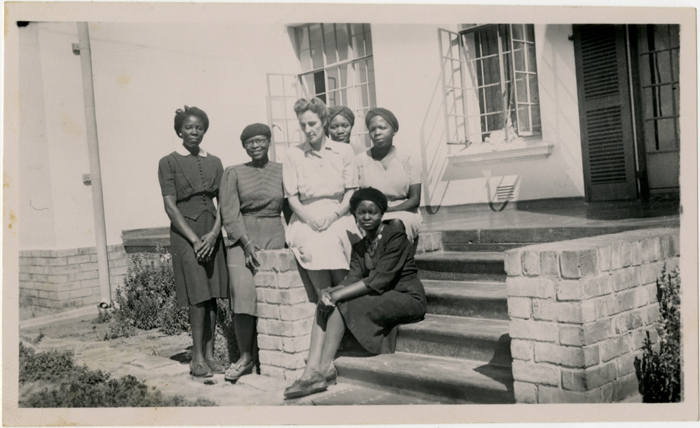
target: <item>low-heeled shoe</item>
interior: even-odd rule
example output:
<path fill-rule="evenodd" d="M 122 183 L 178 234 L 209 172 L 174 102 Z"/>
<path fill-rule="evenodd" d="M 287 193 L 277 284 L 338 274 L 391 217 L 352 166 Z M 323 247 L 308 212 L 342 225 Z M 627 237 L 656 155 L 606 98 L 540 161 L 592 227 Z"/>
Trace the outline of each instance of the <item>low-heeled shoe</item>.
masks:
<path fill-rule="evenodd" d="M 320 373 L 316 372 L 306 379 L 300 379 L 296 381 L 289 387 L 285 389 L 284 394 L 286 399 L 298 398 L 324 391 L 329 387 L 324 376 Z"/>
<path fill-rule="evenodd" d="M 226 370 L 224 379 L 227 381 L 235 382 L 241 377 L 248 374 L 252 373 L 256 363 L 252 360 L 249 364 L 245 365 L 231 365 L 228 370 Z"/>
<path fill-rule="evenodd" d="M 211 370 L 214 374 L 221 374 L 225 373 L 226 369 L 224 365 L 219 362 L 215 360 L 209 360 L 205 359 L 206 364 Z"/>
<path fill-rule="evenodd" d="M 190 362 L 190 373 L 193 377 L 204 378 L 212 377 L 213 373 L 207 364 L 203 362 L 196 363 Z"/>

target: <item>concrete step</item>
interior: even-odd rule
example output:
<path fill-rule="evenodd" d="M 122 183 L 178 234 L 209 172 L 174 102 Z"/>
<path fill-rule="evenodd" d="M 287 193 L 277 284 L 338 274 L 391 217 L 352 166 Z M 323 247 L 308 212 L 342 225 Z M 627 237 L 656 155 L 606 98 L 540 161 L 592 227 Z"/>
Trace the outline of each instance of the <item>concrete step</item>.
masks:
<path fill-rule="evenodd" d="M 426 293 L 428 304 L 428 313 L 443 315 L 448 315 L 505 320 L 509 319 L 507 311 L 507 297 L 506 286 L 504 282 L 484 282 L 427 280 L 422 280 Z"/>
<path fill-rule="evenodd" d="M 398 352 L 393 354 L 387 354 L 368 357 L 341 357 L 334 361 L 341 381 L 371 387 L 376 387 L 406 394 L 410 394 L 445 403 L 503 404 L 514 403 L 512 369 L 508 367 L 485 364 L 483 362 Z"/>
<path fill-rule="evenodd" d="M 444 315 L 427 314 L 423 321 L 411 324 L 401 325 L 398 334 L 396 351 L 479 361 L 492 364 L 508 366 L 512 364 L 512 357 L 510 351 L 510 338 L 508 334 L 509 321 Z"/>
<path fill-rule="evenodd" d="M 504 268 L 504 252 L 458 252 L 440 251 L 416 255 L 415 258 L 421 279 L 452 280 L 477 280 L 504 281 L 506 276 Z"/>
<path fill-rule="evenodd" d="M 533 244 L 527 243 L 478 243 L 472 242 L 443 242 L 442 246 L 444 251 L 457 252 L 500 252 L 509 250 L 514 248 L 518 248 Z"/>

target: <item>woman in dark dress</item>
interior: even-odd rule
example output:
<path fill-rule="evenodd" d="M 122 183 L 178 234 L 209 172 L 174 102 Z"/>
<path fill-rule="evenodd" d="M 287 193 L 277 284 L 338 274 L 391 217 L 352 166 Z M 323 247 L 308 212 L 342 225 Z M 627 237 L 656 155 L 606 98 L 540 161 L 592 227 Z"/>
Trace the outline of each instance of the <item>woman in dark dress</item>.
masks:
<path fill-rule="evenodd" d="M 190 366 L 191 374 L 196 377 L 211 377 L 215 373 L 224 373 L 225 367 L 214 358 L 214 338 L 216 327 L 217 298 L 228 298 L 228 279 L 223 244 L 220 234 L 221 218 L 213 201 L 217 198 L 223 170 L 220 159 L 206 152 L 199 147 L 210 123 L 206 113 L 198 108 L 185 106 L 185 110 L 177 109 L 175 117 L 175 131 L 183 141 L 182 148 L 160 159 L 158 174 L 166 212 L 171 221 L 170 236 L 175 285 L 178 305 L 189 306 L 189 316 L 193 340 L 192 359 Z"/>
<path fill-rule="evenodd" d="M 311 344 L 306 368 L 300 379 L 285 390 L 285 398 L 296 398 L 325 390 L 329 383 L 335 382 L 336 372 L 332 363 L 346 327 L 366 350 L 375 354 L 395 352 L 396 326 L 422 320 L 426 312 L 427 303 L 423 286 L 418 277 L 411 244 L 403 231 L 382 223 L 382 217 L 387 208 L 387 198 L 379 191 L 373 188 L 364 188 L 355 192 L 350 200 L 351 210 L 358 224 L 366 234 L 363 240 L 353 246 L 349 275 L 338 286 L 320 290 L 315 324 L 322 326 L 312 330 Z"/>
<path fill-rule="evenodd" d="M 252 372 L 254 367 L 253 355 L 256 332 L 256 290 L 253 276 L 259 267 L 258 252 L 262 250 L 272 250 L 285 248 L 285 234 L 281 214 L 284 202 L 284 194 L 282 180 L 282 164 L 269 161 L 268 152 L 270 146 L 271 130 L 266 124 L 256 123 L 246 127 L 241 134 L 241 143 L 252 160 L 247 163 L 229 167 L 225 170 L 220 189 L 221 213 L 224 228 L 227 234 L 227 260 L 229 272 L 230 306 L 234 314 L 234 325 L 238 347 L 241 353 L 239 360 L 231 365 L 225 375 L 225 379 L 234 382 L 244 375 Z"/>

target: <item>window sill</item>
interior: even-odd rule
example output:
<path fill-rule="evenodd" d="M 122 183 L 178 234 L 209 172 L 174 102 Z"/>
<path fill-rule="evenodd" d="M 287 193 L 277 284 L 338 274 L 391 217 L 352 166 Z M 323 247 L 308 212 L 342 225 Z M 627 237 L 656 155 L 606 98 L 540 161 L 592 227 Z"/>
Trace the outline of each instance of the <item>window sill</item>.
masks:
<path fill-rule="evenodd" d="M 529 143 L 521 142 L 517 143 L 503 144 L 497 146 L 486 143 L 471 146 L 447 157 L 453 166 L 459 167 L 514 162 L 547 158 L 552 152 L 553 148 L 553 144 L 545 142 L 541 141 Z"/>

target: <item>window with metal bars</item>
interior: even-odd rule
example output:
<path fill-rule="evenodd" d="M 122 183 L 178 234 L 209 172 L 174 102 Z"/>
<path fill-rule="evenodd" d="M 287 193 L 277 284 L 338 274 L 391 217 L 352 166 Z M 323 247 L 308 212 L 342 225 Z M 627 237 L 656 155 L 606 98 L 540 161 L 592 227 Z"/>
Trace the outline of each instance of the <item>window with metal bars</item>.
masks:
<path fill-rule="evenodd" d="M 352 109 L 356 117 L 351 139 L 353 143 L 369 147 L 371 143 L 364 122 L 365 113 L 371 108 L 376 106 L 376 97 L 370 24 L 329 24 L 313 23 L 295 27 L 296 47 L 302 70 L 299 79 L 306 95 L 319 97 L 329 106 L 344 105 Z"/>
<path fill-rule="evenodd" d="M 540 135 L 541 127 L 534 32 L 533 24 L 491 24 L 487 25 L 465 24 L 459 34 L 441 30 L 440 39 L 448 134 L 449 142 L 484 142 L 495 131 L 504 130 L 506 139 Z"/>

